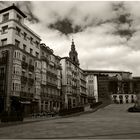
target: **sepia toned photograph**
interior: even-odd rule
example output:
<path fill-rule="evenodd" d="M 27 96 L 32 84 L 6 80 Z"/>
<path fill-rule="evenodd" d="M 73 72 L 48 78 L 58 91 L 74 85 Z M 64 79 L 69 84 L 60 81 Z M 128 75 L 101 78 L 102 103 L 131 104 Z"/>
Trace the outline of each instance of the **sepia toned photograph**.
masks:
<path fill-rule="evenodd" d="M 0 1 L 0 139 L 140 139 L 140 11 L 140 1 L 41 1 Z"/>

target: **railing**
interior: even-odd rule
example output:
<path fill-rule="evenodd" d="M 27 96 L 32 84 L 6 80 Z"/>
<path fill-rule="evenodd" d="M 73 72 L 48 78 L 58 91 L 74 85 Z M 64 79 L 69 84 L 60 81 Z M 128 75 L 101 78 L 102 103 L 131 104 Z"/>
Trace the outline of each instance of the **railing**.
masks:
<path fill-rule="evenodd" d="M 30 93 L 22 91 L 20 92 L 20 96 L 21 98 L 32 99 L 33 97 L 33 93 Z"/>
<path fill-rule="evenodd" d="M 53 82 L 51 82 L 47 81 L 47 85 L 53 86 L 54 87 L 58 87 L 56 86 L 58 85 Z"/>
<path fill-rule="evenodd" d="M 80 93 L 81 96 L 87 97 L 87 94 L 85 93 Z"/>
<path fill-rule="evenodd" d="M 57 74 L 53 73 L 55 72 L 47 71 L 47 74 L 50 76 L 57 78 Z"/>
<path fill-rule="evenodd" d="M 50 94 L 48 94 L 48 97 L 53 99 L 56 100 L 62 100 L 62 96 Z"/>

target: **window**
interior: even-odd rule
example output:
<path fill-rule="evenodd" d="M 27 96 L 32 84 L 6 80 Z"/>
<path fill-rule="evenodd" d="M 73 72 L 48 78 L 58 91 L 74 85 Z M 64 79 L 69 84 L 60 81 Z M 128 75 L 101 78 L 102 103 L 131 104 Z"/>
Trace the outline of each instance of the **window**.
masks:
<path fill-rule="evenodd" d="M 21 22 L 21 18 L 18 14 L 17 16 L 17 21 L 20 22 Z"/>
<path fill-rule="evenodd" d="M 14 91 L 14 87 L 15 87 L 13 82 L 13 89 Z"/>
<path fill-rule="evenodd" d="M 5 73 L 4 68 L 0 68 L 0 76 L 4 76 Z"/>
<path fill-rule="evenodd" d="M 33 51 L 34 50 L 30 48 L 30 53 L 31 55 Z"/>
<path fill-rule="evenodd" d="M 30 59 L 29 62 L 30 65 L 32 65 L 32 59 Z"/>
<path fill-rule="evenodd" d="M 8 25 L 3 27 L 2 28 L 2 33 L 6 33 L 8 30 Z"/>
<path fill-rule="evenodd" d="M 32 45 L 33 41 L 33 38 L 31 36 L 30 38 L 30 42 Z"/>
<path fill-rule="evenodd" d="M 23 44 L 23 50 L 26 50 L 26 46 L 27 45 Z"/>
<path fill-rule="evenodd" d="M 7 57 L 8 51 L 9 50 L 5 50 L 1 52 L 2 56 L 3 57 Z"/>
<path fill-rule="evenodd" d="M 9 13 L 7 13 L 3 15 L 3 21 L 5 21 L 9 20 Z"/>
<path fill-rule="evenodd" d="M 38 59 L 39 54 L 40 53 L 36 52 L 36 56 Z"/>
<path fill-rule="evenodd" d="M 39 44 L 36 40 L 36 46 L 38 49 Z"/>
<path fill-rule="evenodd" d="M 25 41 L 27 39 L 27 35 L 24 31 L 24 36 L 23 34 Z"/>
<path fill-rule="evenodd" d="M 37 62 L 35 62 L 35 67 L 37 67 Z"/>
<path fill-rule="evenodd" d="M 25 63 L 26 59 L 26 56 L 24 55 L 23 54 L 22 59 Z"/>
<path fill-rule="evenodd" d="M 16 34 L 19 35 L 20 35 L 20 33 L 21 29 L 17 27 L 16 28 Z"/>
<path fill-rule="evenodd" d="M 42 52 L 42 56 L 44 56 L 44 52 Z"/>
<path fill-rule="evenodd" d="M 32 76 L 32 74 L 29 74 L 29 78 L 33 77 Z"/>
<path fill-rule="evenodd" d="M 19 47 L 20 42 L 17 40 L 15 40 L 15 46 Z"/>
<path fill-rule="evenodd" d="M 32 88 L 28 88 L 29 94 L 31 90 L 31 89 Z"/>
<path fill-rule="evenodd" d="M 7 39 L 3 39 L 1 40 L 2 46 L 3 46 L 7 44 Z"/>

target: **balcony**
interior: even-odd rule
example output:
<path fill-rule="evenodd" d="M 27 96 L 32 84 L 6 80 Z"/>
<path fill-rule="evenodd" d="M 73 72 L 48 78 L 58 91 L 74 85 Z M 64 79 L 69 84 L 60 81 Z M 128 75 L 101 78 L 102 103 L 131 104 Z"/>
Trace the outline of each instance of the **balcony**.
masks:
<path fill-rule="evenodd" d="M 34 81 L 34 79 L 32 78 L 28 78 L 28 83 L 31 87 L 33 85 Z"/>
<path fill-rule="evenodd" d="M 22 67 L 23 69 L 27 69 L 28 65 L 26 62 L 22 61 Z"/>
<path fill-rule="evenodd" d="M 41 56 L 41 60 L 45 61 L 48 65 L 49 63 L 49 61 L 47 57 L 43 56 Z"/>
<path fill-rule="evenodd" d="M 21 82 L 22 84 L 26 84 L 27 80 L 27 77 L 25 76 L 21 76 Z"/>
<path fill-rule="evenodd" d="M 47 71 L 47 75 L 48 75 L 57 79 L 57 74 L 51 71 Z"/>
<path fill-rule="evenodd" d="M 29 99 L 33 99 L 33 93 L 30 93 L 23 91 L 20 92 L 20 97 L 23 98 Z"/>
<path fill-rule="evenodd" d="M 80 93 L 80 96 L 85 97 L 87 97 L 87 94 L 85 93 Z"/>
<path fill-rule="evenodd" d="M 57 88 L 57 84 L 56 83 L 47 81 L 47 85 L 52 86 Z"/>
<path fill-rule="evenodd" d="M 62 70 L 62 66 L 61 65 L 57 65 L 57 69 Z"/>
<path fill-rule="evenodd" d="M 33 65 L 29 65 L 29 71 L 32 72 L 34 71 L 34 66 Z"/>
<path fill-rule="evenodd" d="M 73 90 L 74 89 L 77 89 L 79 87 L 72 85 Z"/>

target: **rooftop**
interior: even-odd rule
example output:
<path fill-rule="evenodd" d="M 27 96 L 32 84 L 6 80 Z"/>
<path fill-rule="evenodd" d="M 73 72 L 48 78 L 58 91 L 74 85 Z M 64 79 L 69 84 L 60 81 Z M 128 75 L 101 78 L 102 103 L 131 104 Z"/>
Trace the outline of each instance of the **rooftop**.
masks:
<path fill-rule="evenodd" d="M 111 70 L 84 70 L 84 72 L 89 72 L 93 73 L 91 72 L 96 73 L 128 73 L 133 74 L 131 72 L 125 71 Z"/>
<path fill-rule="evenodd" d="M 0 15 L 2 13 L 10 10 L 13 9 L 17 11 L 19 13 L 25 18 L 27 17 L 20 9 L 13 4 L 13 5 L 8 7 L 1 10 L 0 11 Z"/>

